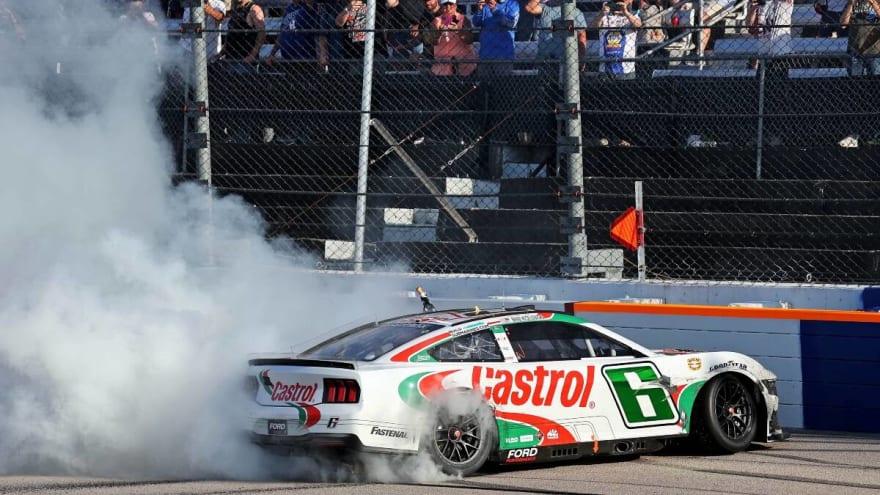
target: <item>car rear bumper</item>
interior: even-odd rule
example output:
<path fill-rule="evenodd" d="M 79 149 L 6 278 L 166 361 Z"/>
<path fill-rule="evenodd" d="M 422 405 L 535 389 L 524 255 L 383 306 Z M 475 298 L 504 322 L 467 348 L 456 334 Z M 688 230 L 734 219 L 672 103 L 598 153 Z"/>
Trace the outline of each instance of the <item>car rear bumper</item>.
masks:
<path fill-rule="evenodd" d="M 251 440 L 256 444 L 278 450 L 289 452 L 307 452 L 319 450 L 398 454 L 408 452 L 403 450 L 365 446 L 355 434 L 337 434 L 319 433 L 290 436 L 259 434 L 251 432 Z"/>

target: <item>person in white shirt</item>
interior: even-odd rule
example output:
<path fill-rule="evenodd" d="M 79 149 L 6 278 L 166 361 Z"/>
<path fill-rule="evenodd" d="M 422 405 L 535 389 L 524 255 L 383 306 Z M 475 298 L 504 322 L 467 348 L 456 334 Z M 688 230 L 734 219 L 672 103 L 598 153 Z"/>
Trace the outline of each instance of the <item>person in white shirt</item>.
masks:
<path fill-rule="evenodd" d="M 203 36 L 205 37 L 207 54 L 209 60 L 219 54 L 222 48 L 221 39 L 221 31 L 225 17 L 226 8 L 226 4 L 224 0 L 206 0 L 204 5 L 205 17 L 205 26 L 203 32 Z M 180 42 L 183 49 L 187 51 L 191 51 L 191 38 L 183 38 Z M 183 13 L 182 22 L 190 22 L 191 16 L 191 10 L 188 6 Z"/>
<path fill-rule="evenodd" d="M 630 8 L 633 0 L 624 0 L 611 3 L 603 3 L 601 13 L 595 17 L 590 25 L 601 28 L 599 34 L 599 51 L 600 57 L 619 60 L 607 60 L 600 64 L 599 72 L 617 79 L 630 79 L 636 77 L 635 61 L 624 61 L 618 59 L 632 58 L 636 57 L 637 32 L 642 26 L 642 21 Z"/>
<path fill-rule="evenodd" d="M 757 37 L 759 41 L 759 54 L 766 55 L 781 55 L 790 53 L 792 40 L 791 31 L 793 0 L 752 0 L 749 7 L 748 17 L 749 33 Z"/>

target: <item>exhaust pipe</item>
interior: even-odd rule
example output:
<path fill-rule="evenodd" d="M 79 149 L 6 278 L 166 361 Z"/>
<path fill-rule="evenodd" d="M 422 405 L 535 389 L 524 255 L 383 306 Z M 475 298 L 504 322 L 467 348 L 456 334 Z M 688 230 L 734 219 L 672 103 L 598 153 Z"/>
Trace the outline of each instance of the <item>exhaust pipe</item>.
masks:
<path fill-rule="evenodd" d="M 614 452 L 617 454 L 623 454 L 629 452 L 633 449 L 633 444 L 630 442 L 617 442 L 614 447 Z"/>

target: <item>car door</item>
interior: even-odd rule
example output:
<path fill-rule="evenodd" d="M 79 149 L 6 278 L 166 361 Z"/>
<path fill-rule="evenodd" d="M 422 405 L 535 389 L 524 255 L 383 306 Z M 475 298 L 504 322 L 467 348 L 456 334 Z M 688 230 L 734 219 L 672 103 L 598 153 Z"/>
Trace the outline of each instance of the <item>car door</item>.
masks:
<path fill-rule="evenodd" d="M 542 400 L 534 400 L 513 412 L 538 415 L 548 427 L 553 424 L 563 426 L 578 443 L 593 442 L 612 439 L 650 436 L 667 432 L 674 434 L 679 417 L 657 367 L 641 352 L 585 325 L 553 320 L 506 325 L 505 332 L 520 368 L 534 374 L 532 397 L 540 396 Z M 564 440 L 561 435 L 551 440 L 545 432 L 546 443 Z M 537 377 L 544 377 L 540 384 Z M 518 387 L 515 379 L 512 387 Z M 531 414 L 523 409 L 531 409 Z"/>

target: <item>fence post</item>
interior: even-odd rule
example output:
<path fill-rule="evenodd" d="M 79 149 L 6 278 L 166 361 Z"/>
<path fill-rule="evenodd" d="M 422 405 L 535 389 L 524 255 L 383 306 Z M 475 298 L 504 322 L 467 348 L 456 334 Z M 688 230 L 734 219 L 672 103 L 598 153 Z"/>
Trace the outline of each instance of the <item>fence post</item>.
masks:
<path fill-rule="evenodd" d="M 375 39 L 375 28 L 376 2 L 370 0 L 367 4 L 367 21 L 364 58 L 363 63 L 363 80 L 360 116 L 360 129 L 358 163 L 355 233 L 354 272 L 363 272 L 366 213 L 366 201 L 368 170 L 371 99 L 373 72 L 373 55 Z"/>
<path fill-rule="evenodd" d="M 644 233 L 645 231 L 644 222 L 643 189 L 643 181 L 635 181 L 635 206 L 637 214 L 638 243 L 637 256 L 638 280 L 643 283 L 646 279 L 646 271 L 645 254 Z"/>
<path fill-rule="evenodd" d="M 761 179 L 762 171 L 763 134 L 764 105 L 765 93 L 765 83 L 766 61 L 763 57 L 758 60 L 759 67 L 758 78 L 759 89 L 758 87 L 758 113 L 756 143 L 756 179 Z"/>
<path fill-rule="evenodd" d="M 562 16 L 572 28 L 572 32 L 564 38 L 563 79 L 563 85 L 566 103 L 573 104 L 574 115 L 569 119 L 564 120 L 565 126 L 565 135 L 568 139 L 568 143 L 574 144 L 573 152 L 568 155 L 568 184 L 580 191 L 583 191 L 584 179 L 582 147 L 580 76 L 580 70 L 579 51 L 577 39 L 577 30 L 573 21 L 577 12 L 575 0 L 567 0 L 562 3 Z M 569 235 L 568 244 L 569 258 L 580 259 L 580 268 L 573 275 L 584 275 L 584 266 L 588 258 L 588 250 L 586 233 L 579 230 Z M 580 225 L 584 225 L 584 207 L 583 194 L 574 201 L 569 204 L 569 218 L 580 220 Z"/>
<path fill-rule="evenodd" d="M 199 34 L 192 39 L 193 65 L 192 73 L 186 77 L 193 77 L 194 101 L 203 103 L 205 109 L 209 108 L 208 80 L 207 67 L 207 50 L 205 37 Z M 196 162 L 199 179 L 210 189 L 212 172 L 211 165 L 210 138 L 210 129 L 208 111 L 200 112 L 196 120 L 196 132 L 206 136 L 205 146 L 196 149 Z M 191 22 L 204 28 L 204 0 L 199 0 L 198 6 L 190 8 Z"/>

